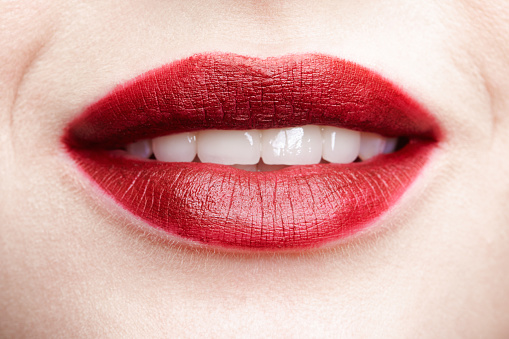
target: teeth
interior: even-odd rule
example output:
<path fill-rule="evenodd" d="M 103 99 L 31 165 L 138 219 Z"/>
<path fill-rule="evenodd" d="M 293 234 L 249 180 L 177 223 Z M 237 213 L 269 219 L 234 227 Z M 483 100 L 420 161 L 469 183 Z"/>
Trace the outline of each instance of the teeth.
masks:
<path fill-rule="evenodd" d="M 153 152 L 156 159 L 160 161 L 171 162 L 192 162 L 197 156 L 201 162 L 232 165 L 237 168 L 249 171 L 261 171 L 274 170 L 290 165 L 318 164 L 323 160 L 333 163 L 346 164 L 353 162 L 359 157 L 363 161 L 368 160 L 381 154 L 387 154 L 395 151 L 398 143 L 398 138 L 387 138 L 377 134 L 365 132 L 361 132 L 330 126 L 307 125 L 298 127 L 261 130 L 204 130 L 194 133 L 181 133 L 156 138 L 151 141 L 145 140 L 128 145 L 126 150 L 132 155 L 142 158 L 149 158 Z"/>
<path fill-rule="evenodd" d="M 386 148 L 387 139 L 377 134 L 372 133 L 362 132 L 361 134 L 361 138 L 359 154 L 359 158 L 364 161 L 372 158 L 378 155 L 383 153 Z"/>
<path fill-rule="evenodd" d="M 196 156 L 196 135 L 193 133 L 180 133 L 161 137 L 153 139 L 152 146 L 156 159 L 167 162 L 192 162 Z"/>
<path fill-rule="evenodd" d="M 258 164 L 260 157 L 260 132 L 256 130 L 243 131 L 229 130 L 205 130 L 198 133 L 198 157 L 203 162 L 231 165 L 249 165 Z"/>
<path fill-rule="evenodd" d="M 292 165 L 315 164 L 320 162 L 322 155 L 322 139 L 319 126 L 308 126 L 279 129 L 271 129 L 262 131 L 262 159 L 265 164 L 283 164 Z"/>
<path fill-rule="evenodd" d="M 398 140 L 397 138 L 390 138 L 386 140 L 386 144 L 383 151 L 383 154 L 387 154 L 392 153 L 395 151 L 397 146 Z"/>
<path fill-rule="evenodd" d="M 150 141 L 151 140 L 143 140 L 127 145 L 126 149 L 128 153 L 136 157 L 148 159 L 152 154 L 152 147 Z"/>
<path fill-rule="evenodd" d="M 360 132 L 334 127 L 322 127 L 323 149 L 323 154 L 322 152 L 323 159 L 333 163 L 340 163 L 344 164 L 353 162 L 358 157 L 360 148 L 361 134 Z"/>

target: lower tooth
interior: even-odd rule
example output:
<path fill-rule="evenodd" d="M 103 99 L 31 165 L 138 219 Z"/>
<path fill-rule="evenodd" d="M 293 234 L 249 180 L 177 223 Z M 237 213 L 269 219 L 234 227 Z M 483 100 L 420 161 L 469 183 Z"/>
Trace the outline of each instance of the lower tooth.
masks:
<path fill-rule="evenodd" d="M 254 172 L 258 171 L 257 165 L 255 164 L 253 165 L 232 165 L 232 167 L 243 170 L 248 171 Z"/>
<path fill-rule="evenodd" d="M 258 165 L 258 166 L 257 170 L 261 172 L 271 171 L 275 171 L 288 167 L 287 165 L 272 165 L 266 164 L 261 161 Z"/>
<path fill-rule="evenodd" d="M 247 171 L 256 172 L 262 172 L 275 171 L 288 167 L 287 165 L 270 165 L 266 164 L 262 161 L 261 160 L 258 164 L 250 165 L 232 165 L 232 167 L 243 170 Z"/>

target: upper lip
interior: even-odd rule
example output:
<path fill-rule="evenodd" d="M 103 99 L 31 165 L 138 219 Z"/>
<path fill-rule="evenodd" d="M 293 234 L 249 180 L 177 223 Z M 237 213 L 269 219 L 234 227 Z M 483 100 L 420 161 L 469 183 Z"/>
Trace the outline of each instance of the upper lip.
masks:
<path fill-rule="evenodd" d="M 290 248 L 313 247 L 358 231 L 388 210 L 407 189 L 427 162 L 429 152 L 441 137 L 441 131 L 433 116 L 418 103 L 389 81 L 355 63 L 324 55 L 308 54 L 261 59 L 231 54 L 214 53 L 196 55 L 156 69 L 119 86 L 106 96 L 91 105 L 68 126 L 63 139 L 71 156 L 93 181 L 131 212 L 154 226 L 193 241 L 237 248 Z M 327 125 L 377 133 L 389 137 L 408 137 L 411 143 L 401 151 L 366 163 L 351 165 L 323 165 L 292 167 L 278 173 L 244 173 L 232 168 L 218 165 L 147 162 L 115 157 L 106 150 L 118 148 L 135 141 L 173 133 L 206 129 L 261 129 L 296 126 L 309 124 Z"/>
<path fill-rule="evenodd" d="M 420 105 L 387 80 L 373 74 L 357 64 L 322 55 L 310 54 L 277 58 L 260 59 L 231 54 L 200 54 L 155 70 L 118 87 L 105 97 L 87 108 L 70 126 L 66 142 L 76 147 L 116 148 L 141 139 L 146 139 L 172 133 L 204 129 L 263 129 L 314 124 L 335 126 L 381 134 L 390 137 L 407 137 L 434 140 L 439 139 L 439 128 L 433 117 Z"/>

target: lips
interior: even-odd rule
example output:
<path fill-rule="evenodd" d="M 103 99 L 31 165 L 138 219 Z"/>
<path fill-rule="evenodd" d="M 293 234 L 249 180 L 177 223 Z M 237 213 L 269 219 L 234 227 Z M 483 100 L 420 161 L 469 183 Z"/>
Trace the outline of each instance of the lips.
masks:
<path fill-rule="evenodd" d="M 153 70 L 117 87 L 103 98 L 91 105 L 68 126 L 62 140 L 69 154 L 83 172 L 119 205 L 151 226 L 162 230 L 185 241 L 217 247 L 251 250 L 305 249 L 316 247 L 352 236 L 368 228 L 395 205 L 423 170 L 440 138 L 440 130 L 435 120 L 424 108 L 389 81 L 357 64 L 330 56 L 310 54 L 261 59 L 229 54 L 216 53 L 196 55 Z M 250 172 L 224 165 L 194 162 L 165 162 L 128 157 L 118 150 L 136 141 L 172 134 L 210 129 L 239 130 L 282 128 L 306 125 L 332 126 L 408 139 L 408 143 L 396 152 L 377 156 L 367 161 L 344 164 L 325 163 L 295 166 L 268 172 Z"/>

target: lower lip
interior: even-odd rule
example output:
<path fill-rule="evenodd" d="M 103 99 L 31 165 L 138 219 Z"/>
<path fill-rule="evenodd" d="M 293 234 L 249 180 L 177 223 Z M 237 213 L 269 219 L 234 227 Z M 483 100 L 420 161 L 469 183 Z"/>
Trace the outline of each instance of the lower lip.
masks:
<path fill-rule="evenodd" d="M 126 209 L 154 227 L 191 241 L 218 247 L 255 250 L 300 249 L 312 248 L 349 237 L 365 229 L 392 207 L 416 178 L 428 160 L 433 144 L 416 142 L 395 153 L 380 156 L 370 161 L 346 165 L 334 164 L 323 164 L 303 166 L 293 166 L 275 172 L 249 172 L 222 165 L 195 163 L 167 163 L 128 159 L 107 151 L 92 151 L 80 150 L 70 153 L 89 177 Z"/>
<path fill-rule="evenodd" d="M 154 71 L 115 91 L 91 106 L 71 124 L 63 138 L 69 154 L 88 177 L 121 206 L 148 224 L 185 241 L 214 247 L 248 250 L 298 250 L 318 247 L 353 236 L 373 225 L 394 206 L 421 173 L 437 143 L 439 132 L 432 117 L 415 102 L 386 80 L 360 66 L 331 57 L 319 56 L 303 56 L 301 63 L 290 57 L 274 58 L 268 61 L 220 54 L 194 57 L 172 66 Z M 380 155 L 368 161 L 348 164 L 323 164 L 288 167 L 274 172 L 249 172 L 223 165 L 196 163 L 168 163 L 129 158 L 99 147 L 113 148 L 128 141 L 155 137 L 173 128 L 175 132 L 204 128 L 240 129 L 282 127 L 303 122 L 307 124 L 345 124 L 347 128 L 368 130 L 389 136 L 406 135 L 411 140 L 403 149 L 391 154 Z M 283 99 L 289 94 L 295 105 L 323 107 L 323 111 L 315 109 L 306 115 L 288 110 L 286 105 L 281 119 L 269 118 L 264 106 L 250 113 L 250 119 L 235 120 L 235 104 L 243 94 L 246 100 L 252 99 L 251 70 L 266 70 L 281 71 L 294 82 L 288 83 L 275 76 L 271 89 Z M 199 99 L 180 112 L 181 105 L 174 92 L 210 94 L 209 106 L 219 95 L 209 91 L 209 84 L 202 79 L 217 81 L 217 87 L 238 85 L 237 96 L 226 111 L 215 109 L 203 122 Z M 302 66 L 318 76 L 308 83 L 302 82 Z M 284 93 L 288 84 L 304 91 Z M 158 97 L 146 107 L 146 98 L 155 92 Z M 162 91 L 160 84 L 165 76 L 170 76 L 166 82 Z M 202 63 L 208 67 L 196 68 L 195 63 Z M 172 79 L 181 69 L 185 72 Z M 243 72 L 243 78 L 232 71 Z M 188 81 L 194 75 L 198 82 Z M 323 92 L 332 97 L 324 99 Z"/>

